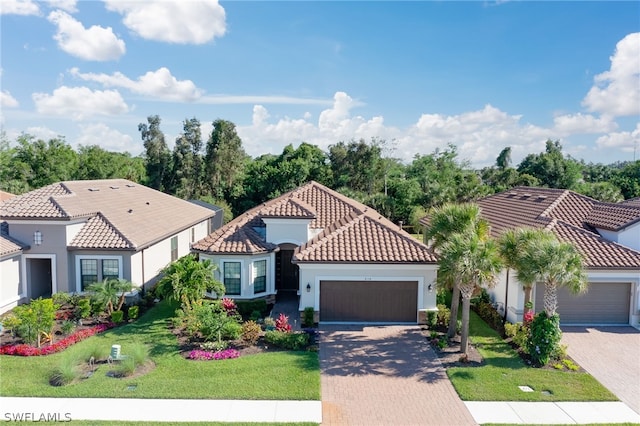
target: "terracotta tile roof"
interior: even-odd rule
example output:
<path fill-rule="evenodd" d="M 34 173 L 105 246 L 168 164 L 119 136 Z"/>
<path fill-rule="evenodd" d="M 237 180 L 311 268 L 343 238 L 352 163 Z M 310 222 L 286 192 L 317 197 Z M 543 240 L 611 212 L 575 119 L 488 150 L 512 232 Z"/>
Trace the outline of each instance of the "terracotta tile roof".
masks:
<path fill-rule="evenodd" d="M 640 252 L 606 239 L 590 231 L 560 222 L 554 221 L 549 228 L 558 238 L 561 241 L 573 243 L 583 256 L 585 263 L 588 268 L 640 268 Z"/>
<path fill-rule="evenodd" d="M 19 253 L 26 249 L 30 248 L 29 245 L 15 239 L 8 235 L 8 226 L 6 222 L 2 222 L 0 225 L 0 257 L 3 257 L 17 253 Z"/>
<path fill-rule="evenodd" d="M 483 216 L 490 222 L 492 234 L 497 237 L 506 230 L 518 227 L 527 226 L 551 229 L 560 240 L 574 243 L 585 257 L 585 261 L 590 268 L 640 268 L 640 253 L 636 251 L 603 238 L 595 231 L 594 227 L 616 230 L 640 220 L 640 208 L 630 207 L 623 204 L 602 203 L 585 196 L 566 190 L 542 188 L 518 187 L 506 192 L 495 194 L 478 200 Z"/>
<path fill-rule="evenodd" d="M 15 195 L 5 191 L 0 190 L 0 202 L 7 200 L 11 198 L 15 197 Z"/>
<path fill-rule="evenodd" d="M 640 205 L 636 206 L 630 203 L 623 204 L 601 203 L 597 203 L 585 220 L 586 223 L 596 228 L 608 230 L 616 231 L 640 221 Z"/>
<path fill-rule="evenodd" d="M 619 204 L 626 205 L 636 206 L 640 207 L 640 197 L 635 197 L 637 198 L 633 198 L 625 200 L 619 203 Z"/>
<path fill-rule="evenodd" d="M 0 204 L 0 216 L 3 220 L 22 219 L 69 220 L 79 218 L 87 218 L 87 222 L 73 242 L 79 248 L 125 248 L 133 250 L 139 250 L 180 231 L 214 216 L 214 211 L 132 182 L 124 179 L 109 179 L 111 180 L 69 181 L 53 184 L 37 190 L 17 196 Z"/>
<path fill-rule="evenodd" d="M 269 218 L 312 218 L 310 228 L 323 229 L 319 234 L 294 252 L 294 262 L 324 262 L 405 263 L 436 263 L 436 258 L 427 246 L 418 241 L 374 210 L 318 183 L 313 181 L 295 190 L 267 202 L 248 211 L 227 224 L 222 228 L 192 246 L 194 250 L 215 254 L 268 252 L 276 250 L 277 246 L 267 242 L 253 229 L 265 226 L 262 217 Z"/>

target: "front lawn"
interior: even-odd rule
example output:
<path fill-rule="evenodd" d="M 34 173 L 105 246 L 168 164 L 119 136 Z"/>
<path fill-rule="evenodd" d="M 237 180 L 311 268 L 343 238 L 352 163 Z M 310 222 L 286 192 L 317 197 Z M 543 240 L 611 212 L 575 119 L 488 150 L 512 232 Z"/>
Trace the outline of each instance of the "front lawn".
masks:
<path fill-rule="evenodd" d="M 92 337 L 54 355 L 34 357 L 0 356 L 0 396 L 60 397 L 149 398 L 280 400 L 320 400 L 320 372 L 317 352 L 299 352 L 287 351 L 267 352 L 219 361 L 193 361 L 185 359 L 180 353 L 176 337 L 169 330 L 167 320 L 173 313 L 175 306 L 163 301 L 135 322 Z M 120 379 L 106 376 L 108 365 L 100 365 L 92 376 L 78 383 L 57 387 L 49 385 L 50 374 L 65 357 L 81 357 L 97 344 L 108 349 L 114 344 L 121 344 L 123 354 L 127 353 L 128 347 L 136 342 L 147 345 L 156 368 L 139 377 Z"/>
<path fill-rule="evenodd" d="M 584 373 L 535 368 L 526 365 L 515 351 L 492 329 L 473 312 L 471 312 L 470 323 L 470 333 L 471 339 L 484 359 L 486 365 L 479 367 L 456 367 L 448 369 L 447 373 L 460 397 L 466 401 L 614 401 L 619 400 L 588 373 Z M 529 386 L 534 392 L 522 392 L 518 386 Z"/>

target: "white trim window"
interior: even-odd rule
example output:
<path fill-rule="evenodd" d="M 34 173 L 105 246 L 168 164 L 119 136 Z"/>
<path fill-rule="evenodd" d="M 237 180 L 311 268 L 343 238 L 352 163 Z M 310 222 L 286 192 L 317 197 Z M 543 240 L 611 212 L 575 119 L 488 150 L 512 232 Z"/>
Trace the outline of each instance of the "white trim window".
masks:
<path fill-rule="evenodd" d="M 76 290 L 79 292 L 85 291 L 87 286 L 91 284 L 101 282 L 107 279 L 118 279 L 123 278 L 123 260 L 121 256 L 84 255 L 80 256 L 76 256 Z"/>
<path fill-rule="evenodd" d="M 225 261 L 223 264 L 223 281 L 225 288 L 225 294 L 228 295 L 237 296 L 241 295 L 241 272 L 242 266 L 241 262 L 229 262 Z"/>
<path fill-rule="evenodd" d="M 267 259 L 263 260 L 258 260 L 253 263 L 253 290 L 254 294 L 262 293 L 266 292 L 266 286 L 267 264 Z"/>
<path fill-rule="evenodd" d="M 178 258 L 178 236 L 175 236 L 170 239 L 171 248 L 170 254 L 171 258 L 171 262 L 175 262 Z"/>

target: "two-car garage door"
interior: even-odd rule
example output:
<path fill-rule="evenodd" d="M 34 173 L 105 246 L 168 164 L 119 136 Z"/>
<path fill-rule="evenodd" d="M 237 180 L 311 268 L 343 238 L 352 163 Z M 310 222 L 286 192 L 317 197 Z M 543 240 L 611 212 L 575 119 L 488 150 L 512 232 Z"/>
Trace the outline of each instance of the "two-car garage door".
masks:
<path fill-rule="evenodd" d="M 320 321 L 367 322 L 417 322 L 417 313 L 418 283 L 414 281 L 320 281 Z"/>
<path fill-rule="evenodd" d="M 587 292 L 579 295 L 572 294 L 565 288 L 558 288 L 558 312 L 560 316 L 560 322 L 564 324 L 629 324 L 629 316 L 631 287 L 629 283 L 589 283 Z M 535 309 L 537 313 L 544 309 L 544 285 L 537 285 L 535 293 Z"/>

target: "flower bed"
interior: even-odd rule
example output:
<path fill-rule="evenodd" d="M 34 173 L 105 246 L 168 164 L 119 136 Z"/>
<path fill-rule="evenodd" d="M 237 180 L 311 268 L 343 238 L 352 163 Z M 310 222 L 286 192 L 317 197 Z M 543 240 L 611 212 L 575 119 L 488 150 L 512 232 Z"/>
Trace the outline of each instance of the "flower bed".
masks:
<path fill-rule="evenodd" d="M 188 356 L 188 359 L 195 360 L 218 360 L 238 358 L 240 356 L 240 352 L 235 349 L 227 349 L 220 351 L 194 350 L 191 351 Z"/>
<path fill-rule="evenodd" d="M 29 356 L 40 356 L 47 355 L 59 352 L 74 344 L 79 342 L 98 333 L 103 332 L 108 329 L 115 327 L 115 323 L 98 324 L 90 328 L 83 329 L 54 343 L 43 346 L 39 348 L 26 344 L 6 345 L 0 346 L 0 355 Z"/>

